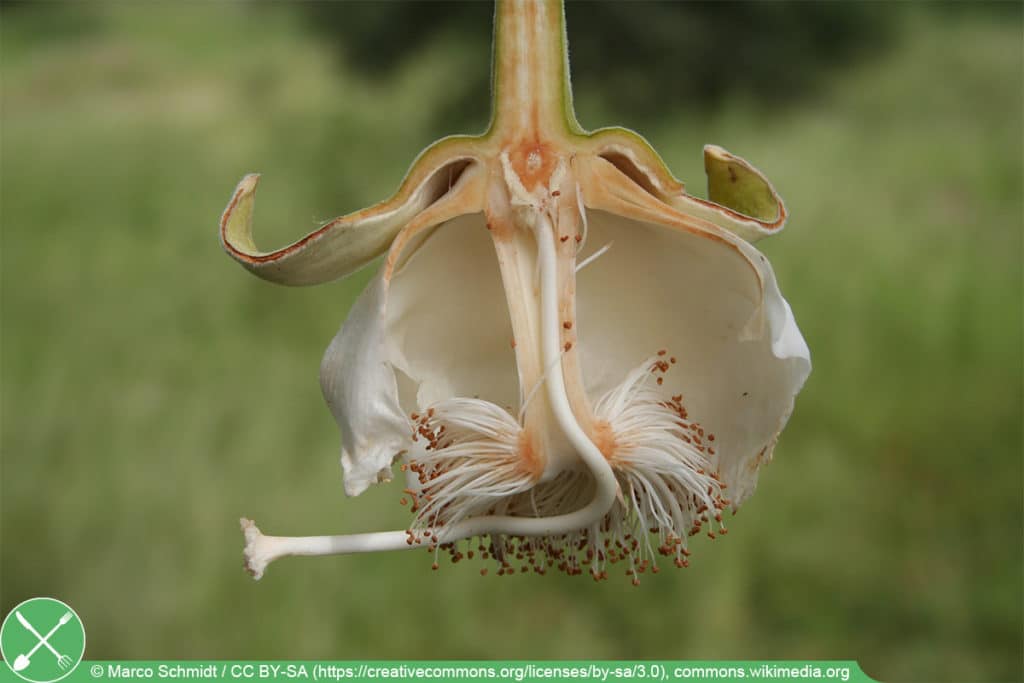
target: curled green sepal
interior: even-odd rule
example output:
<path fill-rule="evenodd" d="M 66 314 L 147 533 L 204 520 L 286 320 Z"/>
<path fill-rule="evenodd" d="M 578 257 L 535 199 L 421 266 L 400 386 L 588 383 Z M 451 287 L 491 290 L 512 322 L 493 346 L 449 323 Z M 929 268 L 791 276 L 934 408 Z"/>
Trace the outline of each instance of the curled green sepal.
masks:
<path fill-rule="evenodd" d="M 708 199 L 714 204 L 725 209 L 717 223 L 751 242 L 776 233 L 782 229 L 786 218 L 786 208 L 772 185 L 763 174 L 745 160 L 715 145 L 707 145 L 704 149 L 704 162 L 708 185 Z"/>
<path fill-rule="evenodd" d="M 357 270 L 388 250 L 395 237 L 412 219 L 451 191 L 471 161 L 471 155 L 465 153 L 464 142 L 470 138 L 453 136 L 441 140 L 418 157 L 397 192 L 391 198 L 367 208 L 332 220 L 288 246 L 272 251 L 258 250 L 253 237 L 253 212 L 256 187 L 260 178 L 259 174 L 249 174 L 240 181 L 221 217 L 219 230 L 222 245 L 229 255 L 258 277 L 278 284 L 298 286 L 319 284 L 341 278 Z"/>

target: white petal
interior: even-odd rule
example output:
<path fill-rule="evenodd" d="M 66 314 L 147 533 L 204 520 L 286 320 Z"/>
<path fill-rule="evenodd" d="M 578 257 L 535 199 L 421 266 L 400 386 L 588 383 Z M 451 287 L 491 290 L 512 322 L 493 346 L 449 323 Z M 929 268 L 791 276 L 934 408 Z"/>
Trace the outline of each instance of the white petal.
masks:
<path fill-rule="evenodd" d="M 588 211 L 588 252 L 611 242 L 614 246 L 579 273 L 577 285 L 579 338 L 584 376 L 590 396 L 596 398 L 621 383 L 629 371 L 658 350 L 667 349 L 664 359 L 677 358 L 664 377 L 665 396 L 682 393 L 691 418 L 716 435 L 714 446 L 722 478 L 730 488 L 725 494 L 737 505 L 754 489 L 758 465 L 769 458 L 772 446 L 792 410 L 793 400 L 810 370 L 809 354 L 786 301 L 781 297 L 768 261 L 750 245 L 736 241 L 747 257 L 739 254 L 735 245 L 597 211 Z"/>
<path fill-rule="evenodd" d="M 345 478 L 345 490 L 348 495 L 358 495 L 370 485 L 390 478 L 390 466 L 395 456 L 411 446 L 412 425 L 401 408 L 395 374 L 387 356 L 388 348 L 384 337 L 386 284 L 382 269 L 353 306 L 346 321 L 327 349 L 321 365 L 321 385 L 326 401 L 340 428 L 343 446 L 341 460 Z"/>
<path fill-rule="evenodd" d="M 387 303 L 387 334 L 394 351 L 393 364 L 418 385 L 417 404 L 402 406 L 408 411 L 423 409 L 437 402 L 457 397 L 479 397 L 503 407 L 518 407 L 519 391 L 510 318 L 493 243 L 482 214 L 471 214 L 450 220 L 433 231 L 391 280 Z"/>

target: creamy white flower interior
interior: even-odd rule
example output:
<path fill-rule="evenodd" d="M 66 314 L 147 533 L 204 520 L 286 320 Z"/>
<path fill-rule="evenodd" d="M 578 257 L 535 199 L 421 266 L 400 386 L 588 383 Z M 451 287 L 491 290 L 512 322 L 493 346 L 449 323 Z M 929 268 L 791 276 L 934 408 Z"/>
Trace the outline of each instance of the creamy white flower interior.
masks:
<path fill-rule="evenodd" d="M 420 156 L 395 199 L 336 221 L 279 252 L 257 252 L 250 236 L 254 177 L 243 180 L 222 219 L 221 234 L 227 251 L 257 275 L 288 284 L 308 284 L 340 277 L 387 248 L 386 258 L 325 354 L 321 367 L 322 390 L 341 431 L 345 491 L 352 496 L 403 471 L 402 500 L 413 512 L 408 530 L 348 536 L 270 538 L 245 519 L 248 569 L 258 578 L 269 561 L 286 554 L 322 554 L 425 547 L 459 560 L 476 552 L 498 563 L 498 574 L 513 572 L 512 557 L 523 557 L 521 571 L 547 572 L 548 567 L 605 578 L 609 563 L 624 562 L 635 583 L 660 553 L 685 567 L 689 535 L 726 533 L 720 512 L 740 504 L 755 489 L 759 467 L 768 461 L 810 369 L 809 353 L 767 260 L 750 242 L 780 229 L 786 212 L 770 184 L 746 162 L 712 146 L 705 150 L 712 202 L 690 197 L 638 135 L 615 128 L 584 135 L 570 115 L 562 11 L 556 2 L 498 5 L 495 123 L 485 136 L 444 140 Z"/>

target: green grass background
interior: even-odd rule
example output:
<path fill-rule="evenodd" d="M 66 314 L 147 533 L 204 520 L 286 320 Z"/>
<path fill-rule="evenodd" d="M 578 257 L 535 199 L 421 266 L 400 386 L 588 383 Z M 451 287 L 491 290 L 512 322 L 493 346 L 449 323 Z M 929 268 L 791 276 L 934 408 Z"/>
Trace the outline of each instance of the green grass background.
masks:
<path fill-rule="evenodd" d="M 420 148 L 449 129 L 430 117 L 460 86 L 460 71 L 487 68 L 486 57 L 437 40 L 387 78 L 368 78 L 317 40 L 288 5 L 114 4 L 75 10 L 36 5 L 3 15 L 2 37 L 2 527 L 0 598 L 4 612 L 31 595 L 52 595 L 71 603 L 83 618 L 91 658 L 853 658 L 875 677 L 891 681 L 1018 681 L 1022 679 L 1022 43 L 1019 11 L 993 17 L 909 11 L 893 48 L 833 74 L 825 88 L 787 108 L 769 108 L 740 94 L 707 112 L 669 111 L 641 129 L 694 192 L 703 186 L 700 146 L 711 141 L 749 159 L 774 180 L 793 216 L 785 234 L 763 244 L 813 352 L 814 371 L 758 489 L 719 542 L 698 542 L 690 570 L 664 572 L 636 589 L 623 580 L 601 584 L 555 576 L 479 577 L 473 562 L 430 572 L 428 556 L 401 554 L 284 560 L 256 584 L 242 572 L 238 516 L 250 515 L 271 533 L 333 533 L 400 528 L 408 518 L 395 490 L 381 487 L 351 501 L 341 493 L 336 426 L 323 405 L 317 381 L 319 358 L 370 272 L 311 290 L 277 288 L 247 275 L 220 251 L 216 221 L 239 177 L 264 171 L 256 215 L 259 243 L 280 246 L 329 218 L 386 197 Z M 600 74 L 577 73 L 580 121 L 589 126 L 634 122 L 609 119 Z"/>

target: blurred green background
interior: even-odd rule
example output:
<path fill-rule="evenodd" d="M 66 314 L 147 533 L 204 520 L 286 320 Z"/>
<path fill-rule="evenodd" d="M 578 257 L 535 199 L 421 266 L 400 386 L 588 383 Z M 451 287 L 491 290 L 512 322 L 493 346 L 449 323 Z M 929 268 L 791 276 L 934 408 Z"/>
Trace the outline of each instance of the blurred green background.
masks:
<path fill-rule="evenodd" d="M 274 247 L 391 193 L 418 149 L 444 133 L 479 131 L 486 121 L 490 7 L 475 5 L 38 4 L 0 9 L 2 252 L 2 544 L 0 604 L 4 612 L 31 595 L 52 595 L 71 603 L 84 619 L 91 658 L 850 658 L 886 681 L 1021 681 L 1022 672 L 1022 27 L 1020 6 L 764 5 L 570 5 L 569 15 L 579 120 L 591 128 L 620 122 L 644 133 L 694 193 L 703 187 L 701 145 L 713 142 L 749 159 L 771 177 L 793 216 L 784 235 L 763 243 L 812 350 L 815 368 L 759 488 L 720 542 L 697 542 L 690 570 L 664 572 L 634 589 L 625 579 L 599 584 L 557 576 L 479 577 L 473 562 L 430 572 L 428 556 L 402 554 L 283 560 L 256 584 L 242 572 L 239 515 L 253 516 L 270 533 L 334 533 L 401 528 L 408 518 L 395 489 L 379 488 L 351 501 L 341 493 L 337 431 L 316 382 L 320 356 L 370 272 L 318 289 L 284 289 L 253 279 L 221 253 L 215 223 L 237 180 L 251 170 L 265 173 L 257 207 L 257 240 Z"/>

